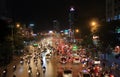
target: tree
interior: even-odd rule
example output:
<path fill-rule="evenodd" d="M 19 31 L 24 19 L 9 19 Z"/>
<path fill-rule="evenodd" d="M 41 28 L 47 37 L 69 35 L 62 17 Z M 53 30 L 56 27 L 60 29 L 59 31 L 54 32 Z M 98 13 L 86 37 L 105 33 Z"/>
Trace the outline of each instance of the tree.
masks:
<path fill-rule="evenodd" d="M 115 30 L 120 24 L 120 22 L 118 21 L 112 21 L 110 22 L 102 22 L 104 23 L 100 26 L 98 34 L 99 34 L 100 38 L 101 42 L 102 40 L 103 45 L 105 48 L 109 45 L 111 45 L 113 47 L 118 43 L 116 39 L 116 34 Z"/>
<path fill-rule="evenodd" d="M 11 56 L 12 58 L 12 54 L 11 43 L 11 39 L 10 41 L 11 35 L 11 28 L 9 26 L 9 22 L 8 24 L 7 20 L 4 20 L 0 19 L 0 27 L 1 25 L 0 32 L 1 30 L 0 35 L 0 60 L 1 64 L 5 65 L 6 64 L 10 62 L 10 59 L 12 59 Z"/>
<path fill-rule="evenodd" d="M 13 39 L 14 47 L 14 51 L 15 49 L 16 53 L 20 53 L 20 49 L 21 51 L 24 47 L 24 36 L 23 38 L 22 33 L 20 29 L 21 28 L 18 28 L 14 27 L 14 37 L 13 35 L 14 41 Z"/>

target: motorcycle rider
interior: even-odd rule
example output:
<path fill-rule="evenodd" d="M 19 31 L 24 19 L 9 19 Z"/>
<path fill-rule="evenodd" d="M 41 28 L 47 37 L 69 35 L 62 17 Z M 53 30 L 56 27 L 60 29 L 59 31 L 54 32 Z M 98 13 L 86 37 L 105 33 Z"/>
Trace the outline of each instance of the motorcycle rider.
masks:
<path fill-rule="evenodd" d="M 16 65 L 13 66 L 13 71 L 17 70 L 16 69 Z"/>

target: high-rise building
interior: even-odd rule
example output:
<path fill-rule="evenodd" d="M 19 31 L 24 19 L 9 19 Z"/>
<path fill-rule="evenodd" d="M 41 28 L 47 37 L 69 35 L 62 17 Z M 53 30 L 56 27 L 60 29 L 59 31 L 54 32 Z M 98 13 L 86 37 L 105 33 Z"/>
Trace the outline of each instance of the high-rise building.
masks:
<path fill-rule="evenodd" d="M 53 27 L 55 31 L 59 32 L 60 30 L 60 22 L 59 24 L 58 20 L 53 20 Z"/>
<path fill-rule="evenodd" d="M 7 20 L 11 20 L 12 15 L 11 12 L 12 11 L 11 8 L 12 10 L 11 6 L 12 8 L 11 4 L 12 5 L 10 1 L 8 0 L 0 0 L 0 19 Z M 11 1 L 12 1 L 13 0 L 11 0 Z"/>
<path fill-rule="evenodd" d="M 0 17 L 1 17 L 5 16 L 7 12 L 6 7 L 6 0 L 0 0 Z"/>
<path fill-rule="evenodd" d="M 73 27 L 74 23 L 74 11 L 75 11 L 74 7 L 72 7 L 70 8 L 69 17 L 69 24 L 71 31 L 73 29 L 74 31 L 74 25 Z"/>
<path fill-rule="evenodd" d="M 120 0 L 106 0 L 106 21 L 109 22 L 113 20 L 120 20 Z"/>

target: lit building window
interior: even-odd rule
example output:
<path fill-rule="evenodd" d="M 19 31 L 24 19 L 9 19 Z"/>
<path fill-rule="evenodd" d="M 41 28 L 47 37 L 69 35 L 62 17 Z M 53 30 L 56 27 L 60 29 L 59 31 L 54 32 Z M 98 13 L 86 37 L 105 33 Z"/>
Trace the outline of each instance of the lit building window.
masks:
<path fill-rule="evenodd" d="M 107 22 L 110 22 L 110 18 L 109 19 L 108 17 Z"/>
<path fill-rule="evenodd" d="M 120 13 L 118 18 L 119 20 L 120 18 Z"/>
<path fill-rule="evenodd" d="M 117 16 L 114 16 L 114 20 L 117 20 Z"/>

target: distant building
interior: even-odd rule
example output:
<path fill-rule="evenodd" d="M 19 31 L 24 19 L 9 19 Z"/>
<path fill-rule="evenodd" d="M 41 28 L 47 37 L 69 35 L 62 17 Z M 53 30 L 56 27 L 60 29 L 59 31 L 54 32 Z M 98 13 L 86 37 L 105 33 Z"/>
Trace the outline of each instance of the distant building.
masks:
<path fill-rule="evenodd" d="M 1 17 L 6 14 L 7 10 L 6 9 L 6 0 L 0 0 L 0 17 Z"/>
<path fill-rule="evenodd" d="M 10 13 L 12 12 L 11 8 L 12 10 L 11 5 L 12 5 L 9 0 L 0 0 L 0 19 L 5 20 L 11 22 L 12 18 L 12 14 Z"/>
<path fill-rule="evenodd" d="M 120 20 L 120 0 L 106 0 L 106 21 L 109 22 L 113 20 Z"/>
<path fill-rule="evenodd" d="M 54 31 L 59 32 L 60 30 L 60 22 L 59 24 L 58 20 L 53 20 L 53 25 Z"/>

